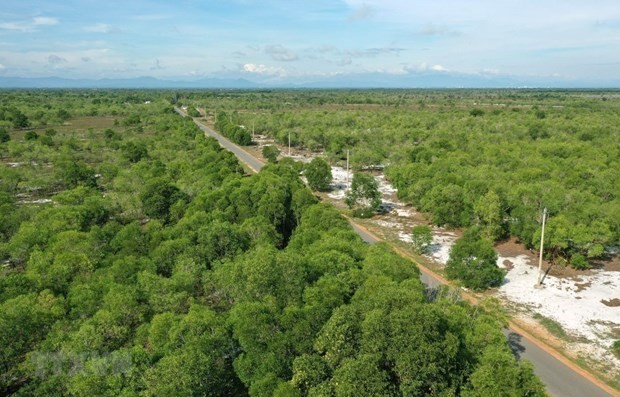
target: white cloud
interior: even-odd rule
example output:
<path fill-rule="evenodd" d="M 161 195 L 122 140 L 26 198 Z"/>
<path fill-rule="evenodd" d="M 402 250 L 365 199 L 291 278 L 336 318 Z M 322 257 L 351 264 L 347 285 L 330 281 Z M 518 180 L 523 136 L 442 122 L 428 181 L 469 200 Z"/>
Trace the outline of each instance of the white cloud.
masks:
<path fill-rule="evenodd" d="M 500 74 L 500 70 L 495 68 L 485 68 L 482 70 L 482 74 L 496 75 Z"/>
<path fill-rule="evenodd" d="M 451 29 L 444 25 L 436 25 L 432 23 L 428 23 L 423 29 L 419 30 L 419 34 L 426 36 L 457 36 L 460 34 L 458 31 Z"/>
<path fill-rule="evenodd" d="M 26 21 L 20 21 L 6 22 L 0 23 L 0 29 L 4 30 L 8 30 L 24 32 L 35 32 L 37 27 L 46 26 L 50 26 L 58 24 L 58 19 L 51 17 L 35 17 L 31 19 Z"/>
<path fill-rule="evenodd" d="M 0 64 L 0 73 L 4 71 L 5 69 L 6 71 L 6 67 L 2 64 Z"/>
<path fill-rule="evenodd" d="M 368 4 L 364 3 L 358 8 L 349 16 L 349 20 L 352 21 L 358 21 L 368 19 L 375 15 L 376 13 L 375 9 L 369 6 Z"/>
<path fill-rule="evenodd" d="M 263 75 L 270 76 L 285 76 L 286 72 L 283 68 L 279 67 L 272 67 L 261 64 L 255 64 L 249 63 L 243 65 L 242 71 L 244 72 Z"/>
<path fill-rule="evenodd" d="M 441 65 L 437 64 L 438 65 L 434 65 L 430 68 L 432 71 L 443 72 L 447 72 L 450 70 Z"/>
<path fill-rule="evenodd" d="M 84 32 L 95 33 L 110 33 L 114 31 L 113 27 L 107 24 L 103 23 L 95 23 L 97 24 L 90 25 L 83 27 Z"/>
<path fill-rule="evenodd" d="M 58 19 L 51 17 L 37 17 L 33 18 L 32 23 L 35 26 L 49 26 L 58 24 Z"/>
<path fill-rule="evenodd" d="M 451 70 L 440 64 L 435 64 L 431 65 L 425 62 L 418 65 L 405 65 L 403 68 L 404 71 L 409 72 L 425 72 L 429 71 L 440 72 L 450 72 Z"/>
<path fill-rule="evenodd" d="M 265 53 L 271 56 L 272 60 L 287 62 L 295 61 L 299 59 L 296 53 L 288 49 L 281 45 L 269 45 L 265 47 Z"/>

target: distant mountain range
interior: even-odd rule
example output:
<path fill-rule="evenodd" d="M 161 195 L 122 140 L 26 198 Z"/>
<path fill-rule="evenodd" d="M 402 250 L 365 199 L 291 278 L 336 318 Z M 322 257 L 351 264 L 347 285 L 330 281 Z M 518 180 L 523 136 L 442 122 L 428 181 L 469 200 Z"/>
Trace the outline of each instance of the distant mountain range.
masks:
<path fill-rule="evenodd" d="M 551 78 L 524 78 L 487 74 L 462 74 L 443 72 L 414 72 L 400 75 L 377 73 L 338 75 L 320 79 L 290 79 L 285 81 L 263 80 L 258 79 L 253 81 L 243 78 L 205 78 L 193 80 L 182 79 L 172 80 L 144 77 L 120 79 L 71 79 L 56 77 L 33 78 L 15 77 L 0 77 L 0 88 L 97 88 L 101 89 L 120 88 L 170 89 L 177 88 L 194 89 L 221 88 L 246 89 L 269 88 L 620 88 L 620 80 L 608 82 L 562 80 Z"/>
<path fill-rule="evenodd" d="M 34 78 L 12 77 L 0 77 L 0 88 L 99 88 L 103 89 L 108 88 L 144 88 L 155 89 L 178 88 L 258 88 L 259 86 L 245 79 L 202 79 L 190 81 L 181 81 L 163 80 L 152 77 L 142 77 L 122 79 L 70 79 L 55 77 Z"/>

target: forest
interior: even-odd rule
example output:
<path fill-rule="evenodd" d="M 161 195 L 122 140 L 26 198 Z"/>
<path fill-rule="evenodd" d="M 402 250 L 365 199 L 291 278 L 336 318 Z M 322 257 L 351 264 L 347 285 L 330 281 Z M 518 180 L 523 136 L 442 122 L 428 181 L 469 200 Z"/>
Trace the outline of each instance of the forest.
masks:
<path fill-rule="evenodd" d="M 426 213 L 435 225 L 456 228 L 477 227 L 485 238 L 498 242 L 514 236 L 528 248 L 536 249 L 540 246 L 542 211 L 547 207 L 549 218 L 545 240 L 545 256 L 553 262 L 582 269 L 590 267 L 592 262 L 608 257 L 620 240 L 620 96 L 618 91 L 540 90 L 362 90 L 311 91 L 286 90 L 282 91 L 231 91 L 186 93 L 180 100 L 204 109 L 208 119 L 227 111 L 227 123 L 244 126 L 286 144 L 290 133 L 293 145 L 323 154 L 334 164 L 344 165 L 347 150 L 351 151 L 351 165 L 357 170 L 379 164 L 387 166 L 386 176 L 398 190 L 399 198 Z"/>
<path fill-rule="evenodd" d="M 239 126 L 252 111 L 265 112 L 262 120 L 312 116 L 304 110 L 283 114 L 279 100 L 299 93 L 251 93 L 150 91 L 39 91 L 0 91 L 0 337 L 0 394 L 16 396 L 239 396 L 545 396 L 544 388 L 527 361 L 516 361 L 501 330 L 502 316 L 460 300 L 459 294 L 446 288 L 428 291 L 421 282 L 416 265 L 394 253 L 387 244 L 365 245 L 338 211 L 319 201 L 298 177 L 298 168 L 289 162 L 270 164 L 257 174 L 247 175 L 235 157 L 201 132 L 190 119 L 175 114 L 172 106 L 184 102 L 199 109 L 221 102 L 230 116 L 227 124 Z M 366 132 L 355 131 L 357 109 L 338 125 L 342 144 L 332 137 L 320 142 L 335 157 Z M 428 142 L 431 162 L 413 161 L 413 142 L 399 164 L 394 156 L 392 178 L 402 178 L 410 165 L 423 164 L 432 182 L 432 165 L 448 148 Z M 305 104 L 325 100 L 329 108 L 344 95 L 360 99 L 369 94 L 319 92 L 300 95 Z M 427 120 L 406 139 L 436 142 L 425 127 Z M 464 195 L 467 190 L 456 166 L 452 184 Z M 481 116 L 461 115 L 462 122 L 483 123 L 490 111 Z M 613 218 L 603 218 L 611 240 L 618 231 Z M 416 191 L 402 179 L 399 186 L 412 201 Z M 608 203 L 617 203 L 613 185 L 606 184 Z M 394 122 L 397 114 L 390 111 L 372 115 Z M 586 163 L 614 162 L 600 154 Z M 497 188 L 498 200 L 509 200 L 508 192 Z M 386 101 L 394 95 L 379 93 L 377 101 Z M 235 112 L 235 107 L 242 104 L 253 110 Z M 459 213 L 459 222 L 475 222 Z M 310 144 L 297 134 L 296 144 Z M 601 132 L 600 140 L 612 139 Z M 388 159 L 385 152 L 375 160 Z M 609 144 L 604 151 L 618 150 Z"/>

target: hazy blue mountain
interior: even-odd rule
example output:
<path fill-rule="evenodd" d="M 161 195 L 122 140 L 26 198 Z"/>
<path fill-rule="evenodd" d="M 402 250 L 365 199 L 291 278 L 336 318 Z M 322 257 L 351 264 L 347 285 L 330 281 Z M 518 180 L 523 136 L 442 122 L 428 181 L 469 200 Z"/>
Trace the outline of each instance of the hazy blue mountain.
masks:
<path fill-rule="evenodd" d="M 69 79 L 56 77 L 38 78 L 6 77 L 0 77 L 0 88 L 150 88 L 154 89 L 175 88 L 257 88 L 259 85 L 244 79 L 227 79 L 207 78 L 196 80 L 163 80 L 151 77 L 143 77 L 123 79 Z"/>
<path fill-rule="evenodd" d="M 527 88 L 609 88 L 620 87 L 620 81 L 611 82 L 607 81 L 573 81 L 550 78 L 529 78 L 487 74 L 464 74 L 445 72 L 412 72 L 405 74 L 396 74 L 374 73 L 340 75 L 324 78 L 288 79 L 284 80 L 262 79 L 258 76 L 252 81 L 247 79 L 231 77 L 227 78 L 177 79 L 166 80 L 147 76 L 123 79 L 70 79 L 57 77 L 35 78 L 11 77 L 0 77 L 0 88 L 148 88 L 155 89 L 178 88 L 226 88 L 241 89 L 264 88 Z"/>

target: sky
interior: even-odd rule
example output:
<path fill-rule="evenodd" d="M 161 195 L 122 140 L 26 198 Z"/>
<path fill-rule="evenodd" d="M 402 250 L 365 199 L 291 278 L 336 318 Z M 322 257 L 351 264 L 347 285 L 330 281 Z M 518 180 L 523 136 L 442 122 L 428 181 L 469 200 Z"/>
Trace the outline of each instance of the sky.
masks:
<path fill-rule="evenodd" d="M 92 79 L 149 76 L 164 79 L 237 78 L 265 82 L 308 81 L 341 76 L 372 74 L 396 77 L 423 73 L 528 78 L 555 81 L 576 81 L 620 85 L 620 3 L 616 0 L 219 0 L 107 0 L 22 0 L 3 2 L 0 12 L 0 76 L 84 78 Z"/>

